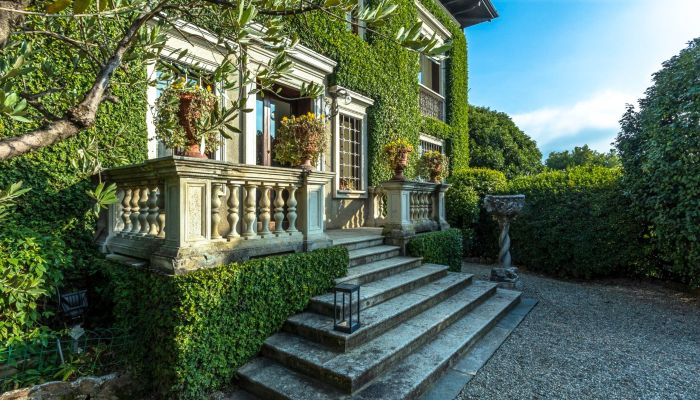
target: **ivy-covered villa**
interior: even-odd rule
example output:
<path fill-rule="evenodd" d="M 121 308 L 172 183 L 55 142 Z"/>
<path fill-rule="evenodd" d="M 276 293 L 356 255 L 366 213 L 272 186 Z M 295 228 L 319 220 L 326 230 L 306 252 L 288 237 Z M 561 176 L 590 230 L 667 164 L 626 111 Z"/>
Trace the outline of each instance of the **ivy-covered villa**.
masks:
<path fill-rule="evenodd" d="M 153 310 L 142 310 L 136 319 L 180 321 L 161 329 L 176 343 L 173 355 L 164 355 L 161 349 L 140 356 L 157 364 L 170 360 L 171 367 L 146 372 L 160 390 L 194 396 L 237 378 L 241 398 L 417 398 L 521 300 L 518 292 L 499 289 L 495 283 L 473 281 L 471 275 L 460 273 L 461 235 L 446 224 L 446 170 L 468 166 L 467 46 L 463 29 L 498 17 L 490 0 L 402 1 L 396 19 L 422 22 L 420 37 L 435 39 L 435 46 L 450 45 L 443 57 L 432 57 L 387 44 L 375 31 L 349 17 L 346 23 L 314 13 L 291 21 L 300 42 L 290 53 L 292 74 L 248 79 L 250 90 L 268 80 L 267 86 L 250 97 L 218 81 L 215 72 L 224 61 L 225 45 L 208 28 L 180 19 L 167 30 L 162 54 L 178 67 L 176 77 L 153 64 L 146 73 L 163 81 L 146 89 L 147 109 L 143 111 L 148 137 L 146 162 L 105 170 L 105 180 L 117 184 L 117 202 L 101 213 L 99 245 L 109 260 L 152 271 L 146 281 L 122 278 L 131 306 L 144 308 L 139 302 L 160 302 Z M 220 131 L 184 146 L 161 139 L 159 120 L 172 80 L 192 81 L 224 105 L 232 99 L 241 101 L 241 112 Z M 211 282 L 200 273 L 235 261 L 255 269 L 255 284 L 265 295 L 249 290 L 215 297 L 221 286 L 195 289 L 198 279 Z M 323 119 L 320 142 L 328 143 L 319 154 L 289 162 L 282 154 L 302 139 L 293 136 L 293 123 L 312 125 Z M 275 61 L 262 33 L 247 46 L 246 71 L 255 71 Z M 273 312 L 262 327 L 242 317 Z M 427 154 L 441 166 L 435 171 L 420 167 Z M 279 296 L 256 309 L 257 296 Z M 277 311 L 269 311 L 272 300 L 291 303 Z M 287 275 L 288 288 L 266 283 Z M 328 279 L 335 280 L 335 293 L 325 294 Z M 180 318 L 169 314 L 173 308 L 186 311 Z M 196 79 L 183 72 L 197 69 Z M 293 293 L 301 290 L 311 295 L 298 297 Z M 312 86 L 318 96 L 305 96 Z M 306 310 L 290 317 L 284 312 Z"/>
<path fill-rule="evenodd" d="M 354 11 L 341 18 L 322 11 L 336 3 L 328 0 L 312 12 L 285 12 L 284 26 L 265 20 L 284 8 L 273 2 L 259 23 L 244 1 L 236 12 L 189 19 L 182 8 L 176 19 L 154 10 L 143 27 L 156 41 L 161 62 L 147 62 L 134 69 L 127 59 L 115 73 L 109 95 L 118 98 L 102 105 L 94 128 L 109 168 L 92 168 L 107 185 L 115 185 L 114 200 L 103 201 L 95 236 L 100 251 L 105 255 L 116 324 L 135 340 L 125 353 L 130 368 L 160 397 L 203 398 L 211 391 L 235 385 L 234 399 L 409 399 L 449 386 L 440 377 L 468 376 L 454 366 L 508 314 L 522 315 L 520 293 L 461 272 L 462 233 L 447 224 L 448 172 L 468 166 L 467 46 L 464 29 L 499 16 L 490 0 L 399 0 L 395 6 L 382 5 L 370 16 Z M 16 177 L 23 166 L 40 163 L 48 175 L 72 158 L 85 137 L 78 137 L 18 158 L 2 167 Z M 56 200 L 57 207 L 34 207 L 46 220 L 59 220 L 68 198 Z M 54 57 L 55 68 L 78 68 L 75 61 Z M 384 12 L 393 14 L 381 29 L 363 21 L 382 18 Z M 219 27 L 217 17 L 232 19 L 230 32 Z M 130 76 L 142 79 L 128 88 L 118 84 Z M 90 253 L 78 244 L 74 247 L 90 261 Z M 210 7 L 234 4 L 211 0 Z M 31 201 L 45 201 L 50 196 L 32 196 Z M 286 58 L 279 58 L 280 48 L 287 46 Z M 54 182 L 73 182 L 65 174 Z M 215 129 L 203 123 L 220 120 Z M 84 160 L 89 150 L 76 152 Z"/>

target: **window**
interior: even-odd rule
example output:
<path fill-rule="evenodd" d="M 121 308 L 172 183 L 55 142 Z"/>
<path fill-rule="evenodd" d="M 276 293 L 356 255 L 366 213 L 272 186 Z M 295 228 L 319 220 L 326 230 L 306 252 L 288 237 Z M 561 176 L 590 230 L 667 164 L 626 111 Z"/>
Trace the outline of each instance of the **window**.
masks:
<path fill-rule="evenodd" d="M 444 154 L 444 141 L 428 135 L 422 134 L 420 136 L 420 142 L 419 154 L 421 155 L 427 151 L 437 151 Z"/>
<path fill-rule="evenodd" d="M 345 115 L 340 114 L 339 119 L 339 190 L 349 191 L 358 190 L 362 190 L 361 180 L 362 152 L 361 140 L 362 134 L 362 120 Z"/>
<path fill-rule="evenodd" d="M 430 89 L 435 93 L 442 94 L 442 89 L 441 85 L 442 77 L 442 71 L 441 64 L 423 55 L 420 55 L 420 63 L 419 82 L 424 86 Z"/>
<path fill-rule="evenodd" d="M 359 20 L 358 16 L 364 8 L 364 0 L 359 0 L 356 8 L 350 12 L 346 12 L 346 18 L 348 29 L 353 33 L 364 39 L 366 29 L 364 21 Z"/>
<path fill-rule="evenodd" d="M 154 87 L 149 87 L 148 100 L 150 111 L 147 116 L 147 125 L 149 133 L 149 158 L 156 158 L 174 155 L 180 155 L 182 149 L 171 149 L 165 146 L 162 142 L 155 139 L 155 114 L 157 111 L 155 108 L 156 102 L 162 93 L 174 79 L 186 79 L 188 84 L 197 84 L 211 87 L 215 94 L 220 96 L 219 104 L 225 104 L 225 100 L 222 92 L 217 84 L 207 78 L 207 72 L 199 70 L 195 71 L 183 65 L 173 65 L 178 69 L 179 73 L 165 73 L 161 70 L 155 68 L 151 70 L 155 74 L 156 82 Z M 206 151 L 207 158 L 219 160 L 223 159 L 225 140 L 221 136 L 221 145 L 213 152 Z"/>

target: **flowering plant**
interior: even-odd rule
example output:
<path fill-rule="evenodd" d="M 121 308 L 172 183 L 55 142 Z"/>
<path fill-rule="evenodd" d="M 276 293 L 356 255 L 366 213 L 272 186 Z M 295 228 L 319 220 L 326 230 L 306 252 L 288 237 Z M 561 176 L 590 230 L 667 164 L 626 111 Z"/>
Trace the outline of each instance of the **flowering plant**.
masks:
<path fill-rule="evenodd" d="M 214 151 L 220 144 L 220 131 L 212 127 L 218 105 L 218 98 L 213 92 L 211 86 L 204 87 L 196 84 L 188 84 L 184 79 L 180 79 L 168 86 L 161 94 L 156 102 L 156 109 L 155 128 L 156 138 L 164 143 L 169 148 L 181 150 L 194 146 L 198 146 L 203 138 L 208 151 Z"/>
<path fill-rule="evenodd" d="M 403 138 L 399 138 L 392 141 L 384 146 L 384 153 L 386 154 L 388 163 L 395 172 L 393 179 L 396 180 L 404 180 L 406 179 L 403 173 L 404 169 L 408 166 L 408 156 L 414 149 L 413 145 Z"/>
<path fill-rule="evenodd" d="M 281 121 L 281 125 L 278 129 L 274 149 L 275 160 L 281 163 L 311 169 L 311 161 L 316 159 L 327 149 L 326 126 L 326 119 L 324 115 L 317 116 L 310 112 L 299 116 L 283 117 Z"/>
<path fill-rule="evenodd" d="M 430 176 L 432 182 L 438 183 L 442 181 L 445 176 L 448 169 L 448 158 L 440 152 L 435 150 L 430 150 L 424 152 L 421 158 L 420 163 L 421 169 Z"/>

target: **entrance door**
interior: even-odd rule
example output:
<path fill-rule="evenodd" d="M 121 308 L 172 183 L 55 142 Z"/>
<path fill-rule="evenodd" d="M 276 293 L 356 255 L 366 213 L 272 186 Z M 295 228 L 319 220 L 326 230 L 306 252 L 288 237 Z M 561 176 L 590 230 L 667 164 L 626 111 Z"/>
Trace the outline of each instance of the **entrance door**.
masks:
<path fill-rule="evenodd" d="M 299 96 L 299 93 L 286 88 L 280 92 L 280 96 L 270 93 L 265 93 L 265 95 L 258 94 L 256 101 L 256 165 L 279 166 L 274 157 L 274 148 L 277 130 L 281 124 L 282 117 L 286 116 L 297 115 L 310 111 L 311 107 L 311 101 L 307 99 L 296 100 L 294 98 Z"/>

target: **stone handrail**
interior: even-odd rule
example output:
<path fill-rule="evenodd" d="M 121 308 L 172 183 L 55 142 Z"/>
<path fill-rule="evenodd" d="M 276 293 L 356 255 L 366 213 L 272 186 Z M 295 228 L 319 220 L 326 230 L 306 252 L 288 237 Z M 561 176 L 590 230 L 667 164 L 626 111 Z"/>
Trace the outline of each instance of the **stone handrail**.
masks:
<path fill-rule="evenodd" d="M 298 169 L 236 164 L 219 161 L 195 159 L 175 156 L 146 161 L 142 164 L 110 169 L 105 172 L 108 181 L 117 183 L 119 202 L 107 210 L 107 234 L 102 243 L 103 250 L 108 253 L 148 260 L 153 268 L 176 274 L 196 269 L 268 254 L 308 250 L 329 245 L 330 241 L 324 233 L 325 187 L 331 180 L 334 174 L 323 172 L 309 172 Z"/>
<path fill-rule="evenodd" d="M 375 204 L 382 205 L 381 201 L 386 202 L 383 206 L 386 214 L 380 218 L 374 218 L 375 226 L 383 226 L 388 242 L 403 246 L 409 238 L 420 232 L 434 231 L 448 229 L 449 225 L 445 218 L 445 193 L 450 185 L 425 182 L 391 180 L 382 183 L 379 191 L 376 187 L 373 193 L 382 193 L 386 200 L 378 200 Z"/>

